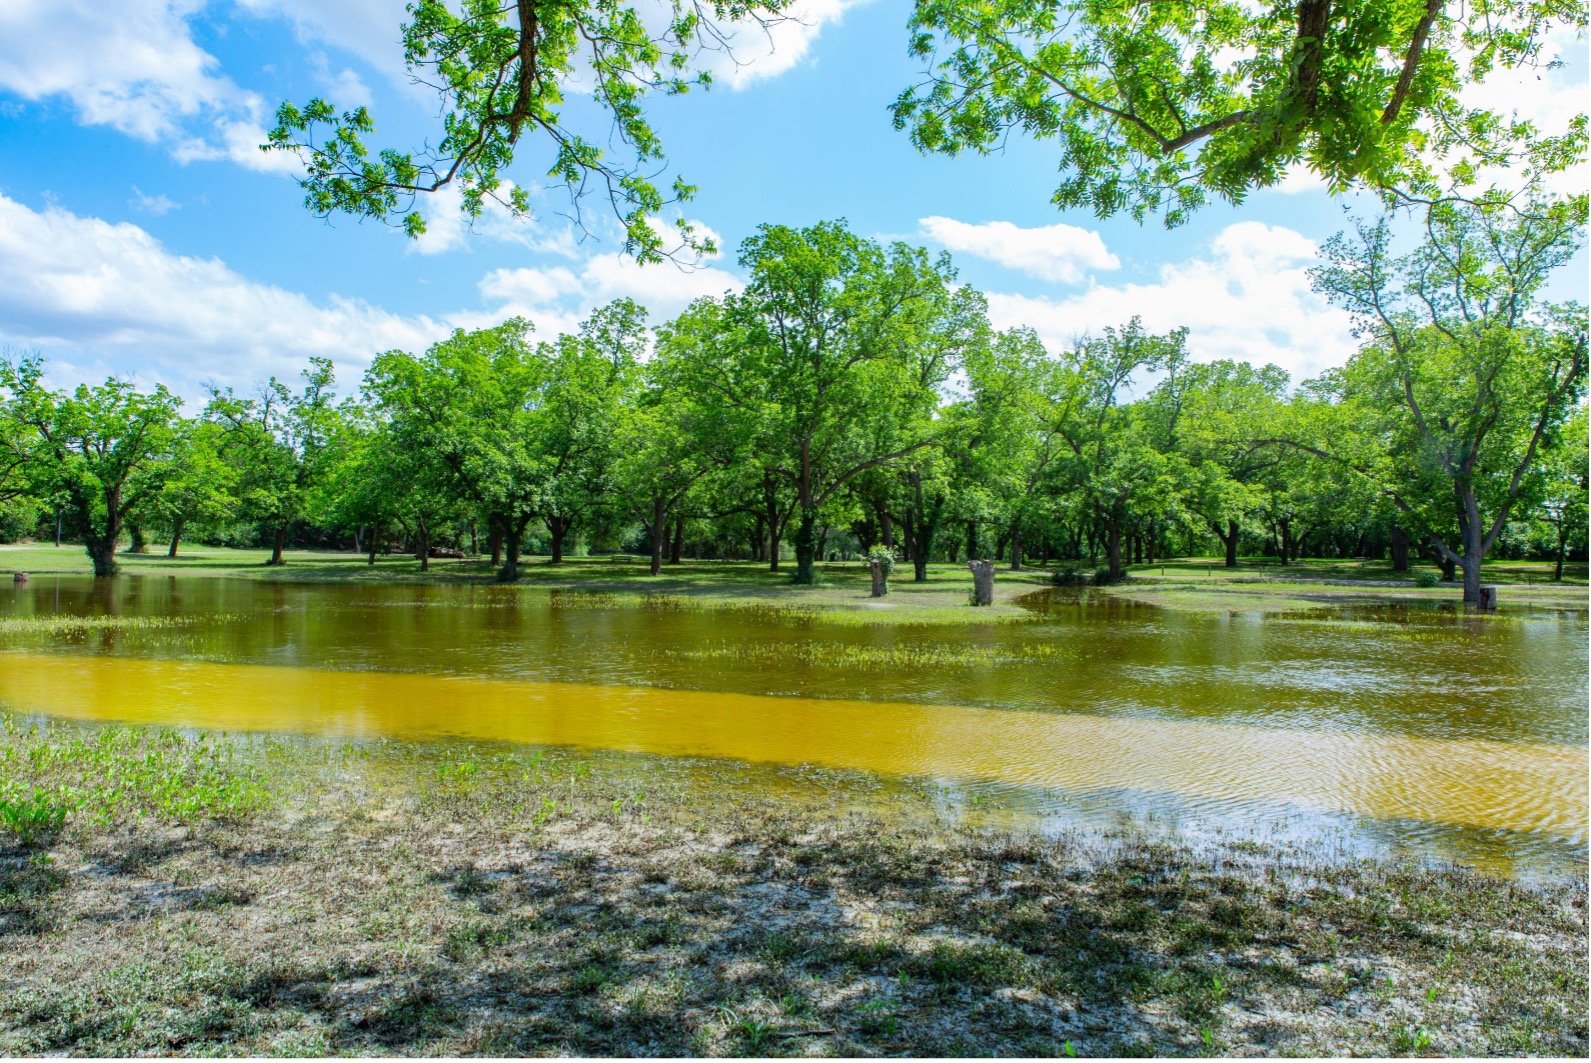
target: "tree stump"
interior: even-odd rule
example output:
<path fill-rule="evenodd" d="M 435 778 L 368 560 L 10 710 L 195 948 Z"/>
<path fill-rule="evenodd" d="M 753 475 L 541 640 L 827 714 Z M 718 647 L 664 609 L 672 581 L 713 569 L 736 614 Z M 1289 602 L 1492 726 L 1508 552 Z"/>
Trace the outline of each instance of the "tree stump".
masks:
<path fill-rule="evenodd" d="M 26 572 L 18 571 L 14 573 L 13 580 L 15 584 L 20 584 L 28 582 L 29 577 Z"/>
<path fill-rule="evenodd" d="M 971 605 L 979 606 L 992 606 L 995 562 L 991 560 L 969 560 L 968 566 L 974 577 L 974 592 Z"/>
<path fill-rule="evenodd" d="M 1495 612 L 1497 607 L 1497 586 L 1483 585 L 1478 588 L 1477 610 L 1481 612 Z"/>
<path fill-rule="evenodd" d="M 874 559 L 869 562 L 871 577 L 871 597 L 876 598 L 887 596 L 889 592 L 888 589 L 887 578 L 882 560 Z"/>

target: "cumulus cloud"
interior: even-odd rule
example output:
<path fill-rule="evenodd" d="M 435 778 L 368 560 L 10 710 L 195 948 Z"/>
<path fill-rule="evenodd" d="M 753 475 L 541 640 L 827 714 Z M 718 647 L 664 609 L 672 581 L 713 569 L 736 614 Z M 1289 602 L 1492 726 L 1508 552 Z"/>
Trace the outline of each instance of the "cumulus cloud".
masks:
<path fill-rule="evenodd" d="M 175 255 L 141 227 L 77 215 L 52 206 L 38 212 L 0 194 L 0 343 L 42 349 L 56 364 L 55 374 L 70 376 L 135 365 L 192 396 L 205 379 L 240 385 L 270 375 L 294 375 L 309 355 L 328 355 L 356 371 L 379 351 L 396 347 L 417 350 L 445 334 L 448 326 L 427 316 L 398 316 L 359 300 L 334 295 L 317 302 L 302 294 L 248 280 L 217 259 Z"/>
<path fill-rule="evenodd" d="M 1109 251 L 1098 232 L 1064 224 L 1025 228 L 1003 221 L 972 224 L 941 216 L 932 216 L 919 220 L 923 234 L 951 250 L 984 258 L 1042 279 L 1069 284 L 1079 283 L 1092 272 L 1115 270 L 1120 264 L 1116 256 Z"/>
<path fill-rule="evenodd" d="M 257 94 L 244 90 L 220 71 L 218 61 L 194 41 L 188 21 L 204 6 L 202 0 L 120 0 L 112 5 L 88 0 L 13 0 L 0 6 L 0 90 L 30 101 L 65 99 L 83 125 L 106 125 L 141 141 L 166 145 L 179 161 L 227 159 L 257 171 L 295 173 L 298 161 L 281 153 L 264 154 L 258 148 L 265 139 L 265 103 Z"/>
<path fill-rule="evenodd" d="M 1146 326 L 1158 332 L 1188 325 L 1190 353 L 1202 360 L 1228 358 L 1280 365 L 1299 380 L 1344 362 L 1355 348 L 1348 316 L 1311 291 L 1306 271 L 1319 252 L 1315 243 L 1295 230 L 1248 221 L 1229 225 L 1214 238 L 1204 254 L 1160 267 L 1157 281 L 1095 287 L 1060 300 L 997 293 L 989 294 L 991 316 L 997 327 L 1032 326 L 1051 347 L 1065 347 L 1083 335 L 1141 316 Z"/>
<path fill-rule="evenodd" d="M 199 0 L 121 0 L 113 5 L 89 0 L 13 0 L 0 6 L 0 88 L 31 102 L 64 96 L 85 124 L 109 126 L 148 143 L 172 137 L 187 120 L 204 111 L 225 108 L 238 97 L 240 89 L 219 72 L 217 60 L 195 44 L 186 21 L 202 4 Z"/>
<path fill-rule="evenodd" d="M 0 346 L 38 348 L 49 358 L 52 382 L 62 386 L 121 373 L 146 385 L 158 380 L 195 399 L 207 381 L 242 387 L 270 375 L 293 377 L 313 354 L 333 357 L 345 386 L 354 384 L 374 354 L 392 348 L 420 351 L 455 328 L 485 328 L 517 315 L 529 319 L 543 338 L 574 329 L 594 308 L 619 297 L 632 297 L 653 311 L 655 322 L 675 314 L 695 298 L 741 287 L 739 278 L 712 265 L 687 271 L 668 263 L 643 267 L 620 254 L 599 254 L 569 266 L 493 270 L 479 284 L 481 304 L 435 315 L 394 313 L 368 302 L 334 294 L 318 298 L 248 279 L 218 259 L 174 254 L 140 226 L 81 216 L 51 205 L 37 211 L 0 193 Z"/>
<path fill-rule="evenodd" d="M 537 323 L 541 331 L 565 329 L 597 307 L 619 298 L 632 298 L 652 311 L 654 324 L 676 315 L 698 297 L 717 297 L 744 286 L 739 276 L 710 265 L 687 270 L 668 262 L 642 266 L 621 253 L 596 254 L 577 268 L 562 267 L 498 269 L 487 274 L 478 285 L 484 300 L 495 307 L 493 314 L 523 316 Z"/>
<path fill-rule="evenodd" d="M 743 22 L 735 27 L 728 53 L 708 66 L 717 80 L 735 89 L 742 89 L 762 80 L 774 77 L 794 67 L 807 58 L 826 24 L 839 23 L 847 9 L 867 0 L 795 0 L 783 13 L 784 19 L 765 28 L 751 21 Z"/>

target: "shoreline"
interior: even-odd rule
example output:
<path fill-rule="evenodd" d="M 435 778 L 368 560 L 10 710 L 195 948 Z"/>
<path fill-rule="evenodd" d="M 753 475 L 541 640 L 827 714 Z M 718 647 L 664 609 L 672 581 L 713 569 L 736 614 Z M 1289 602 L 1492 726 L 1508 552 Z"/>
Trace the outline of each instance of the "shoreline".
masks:
<path fill-rule="evenodd" d="M 557 750 L 426 749 L 53 724 L 40 728 L 6 719 L 0 747 L 14 789 L 81 796 L 59 836 L 0 849 L 1 1049 L 3 1053 L 760 1054 L 1568 1054 L 1586 1054 L 1586 879 L 1525 886 L 1466 870 L 1371 859 L 1328 865 L 1309 853 L 1248 842 L 1184 846 L 1121 831 L 1071 831 L 1049 838 L 951 822 L 903 791 L 904 816 L 858 810 L 818 782 L 775 799 L 660 776 L 643 787 L 599 759 Z"/>
<path fill-rule="evenodd" d="M 1462 608 L 1455 585 L 1420 588 L 1410 580 L 1385 580 L 1386 563 L 1306 561 L 1289 566 L 1249 562 L 1228 571 L 1216 559 L 1181 559 L 1131 567 L 1125 584 L 1079 589 L 1054 587 L 1050 568 L 996 569 L 994 604 L 978 609 L 966 604 L 972 578 L 964 565 L 933 563 L 926 583 L 911 582 L 908 569 L 898 569 L 886 598 L 869 598 L 867 573 L 859 562 L 820 564 L 820 584 L 802 587 L 789 583 L 789 570 L 769 571 L 765 563 L 692 561 L 666 566 L 658 578 L 647 575 L 644 560 L 572 557 L 555 567 L 544 558 L 527 558 L 518 582 L 498 583 L 486 561 L 436 559 L 427 573 L 411 558 L 383 556 L 375 567 L 346 552 L 290 552 L 286 566 L 264 568 L 265 552 L 199 546 L 176 560 L 154 555 L 121 555 L 125 577 L 186 576 L 316 585 L 458 587 L 577 592 L 628 600 L 645 599 L 689 607 L 765 609 L 843 623 L 960 625 L 1010 621 L 1038 615 L 1021 598 L 1054 589 L 1064 601 L 1076 593 L 1082 600 L 1207 613 L 1275 613 L 1327 609 L 1339 605 Z M 1591 601 L 1583 565 L 1574 565 L 1564 583 L 1534 578 L 1551 572 L 1549 563 L 1503 562 L 1488 571 L 1486 580 L 1501 587 L 1499 615 L 1544 608 L 1585 611 Z M 88 574 L 87 559 L 78 548 L 0 545 L 0 574 L 21 570 L 40 577 Z M 1345 571 L 1363 578 L 1340 578 Z"/>

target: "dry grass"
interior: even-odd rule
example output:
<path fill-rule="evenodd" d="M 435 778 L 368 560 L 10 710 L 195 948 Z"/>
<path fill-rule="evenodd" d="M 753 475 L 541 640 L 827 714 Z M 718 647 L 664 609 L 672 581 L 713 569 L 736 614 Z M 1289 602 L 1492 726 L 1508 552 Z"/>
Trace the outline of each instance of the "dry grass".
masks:
<path fill-rule="evenodd" d="M 1323 866 L 1248 845 L 1196 852 L 1127 836 L 1077 835 L 1052 840 L 956 828 L 924 805 L 857 813 L 818 781 L 776 801 L 735 791 L 612 770 L 565 754 L 245 739 L 22 725 L 1 730 L 8 784 L 17 792 L 96 795 L 74 812 L 60 836 L 0 855 L 0 1054 L 429 1054 L 771 1055 L 1587 1053 L 1585 882 L 1530 889 L 1461 871 L 1367 863 Z M 160 776 L 179 777 L 209 801 L 162 805 Z M 139 759 L 154 765 L 130 784 L 118 764 Z"/>

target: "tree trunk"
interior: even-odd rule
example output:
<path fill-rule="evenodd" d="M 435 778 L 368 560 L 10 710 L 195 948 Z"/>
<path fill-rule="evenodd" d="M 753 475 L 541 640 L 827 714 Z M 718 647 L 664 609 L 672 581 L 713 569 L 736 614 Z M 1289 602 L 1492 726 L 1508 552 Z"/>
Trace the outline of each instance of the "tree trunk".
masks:
<path fill-rule="evenodd" d="M 1239 530 L 1237 522 L 1229 521 L 1227 527 L 1227 532 L 1222 538 L 1225 549 L 1225 567 L 1234 568 L 1238 566 L 1238 552 Z"/>
<path fill-rule="evenodd" d="M 815 507 L 803 504 L 794 543 L 797 567 L 793 582 L 798 584 L 809 585 L 816 581 L 814 564 L 816 552 L 818 548 L 816 523 L 818 514 Z"/>
<path fill-rule="evenodd" d="M 420 561 L 420 568 L 422 572 L 429 572 L 430 532 L 428 526 L 421 520 L 418 524 L 418 547 L 417 554 Z"/>
<path fill-rule="evenodd" d="M 676 517 L 673 523 L 673 533 L 669 555 L 669 564 L 674 565 L 681 564 L 681 556 L 683 547 L 684 531 L 684 517 Z"/>
<path fill-rule="evenodd" d="M 283 553 L 288 528 L 287 523 L 283 522 L 276 527 L 273 535 L 271 556 L 266 563 L 267 566 L 281 566 L 285 564 Z"/>
<path fill-rule="evenodd" d="M 1117 581 L 1123 578 L 1124 572 L 1122 561 L 1122 540 L 1120 524 L 1114 520 L 1108 522 L 1106 547 L 1107 567 L 1111 581 Z"/>
<path fill-rule="evenodd" d="M 173 532 L 167 555 L 168 558 L 177 558 L 182 532 L 184 527 L 185 521 L 179 518 L 173 523 Z"/>
<path fill-rule="evenodd" d="M 554 516 L 547 519 L 550 539 L 550 564 L 561 564 L 563 560 L 565 541 L 571 523 L 567 518 L 560 516 Z"/>
<path fill-rule="evenodd" d="M 525 521 L 517 524 L 508 524 L 503 530 L 502 550 L 504 557 L 498 576 L 501 582 L 512 582 L 518 580 L 522 537 Z"/>
<path fill-rule="evenodd" d="M 1022 544 L 1021 531 L 1019 527 L 1013 527 L 1011 531 L 1010 540 L 1009 568 L 1014 571 L 1021 570 L 1022 550 Z"/>
<path fill-rule="evenodd" d="M 1464 529 L 1463 541 L 1464 549 L 1458 564 L 1463 574 L 1463 601 L 1467 604 L 1476 605 L 1480 603 L 1481 565 L 1483 557 L 1479 521 L 1474 521 Z"/>
<path fill-rule="evenodd" d="M 371 526 L 367 543 L 367 564 L 372 566 L 376 563 L 376 559 L 380 535 L 380 524 L 375 524 Z"/>
<path fill-rule="evenodd" d="M 974 583 L 973 606 L 992 606 L 995 562 L 991 560 L 969 560 L 968 566 L 973 575 Z"/>
<path fill-rule="evenodd" d="M 116 575 L 118 571 L 118 565 L 115 559 L 115 551 L 119 534 L 112 534 L 103 538 L 95 539 L 86 539 L 86 546 L 93 565 L 95 577 L 108 577 Z M 119 533 L 119 527 L 115 530 Z"/>
<path fill-rule="evenodd" d="M 1394 573 L 1405 573 L 1410 571 L 1409 556 L 1409 537 L 1402 527 L 1395 525 L 1390 530 L 1390 544 L 1391 568 Z"/>
<path fill-rule="evenodd" d="M 869 561 L 871 580 L 871 588 L 870 597 L 879 598 L 889 595 L 887 581 L 884 569 L 884 563 L 880 560 L 874 559 Z"/>
<path fill-rule="evenodd" d="M 134 554 L 147 554 L 149 551 L 142 523 L 133 523 L 129 525 L 130 543 L 127 553 Z"/>
<path fill-rule="evenodd" d="M 502 522 L 499 518 L 493 517 L 490 522 L 489 535 L 489 548 L 491 555 L 491 564 L 493 568 L 500 568 L 503 561 L 503 554 L 504 532 Z"/>
<path fill-rule="evenodd" d="M 649 528 L 650 548 L 650 561 L 649 572 L 651 576 L 660 576 L 663 559 L 664 543 L 667 532 L 666 521 L 667 513 L 664 499 L 660 496 L 656 496 L 653 501 L 652 521 Z"/>

